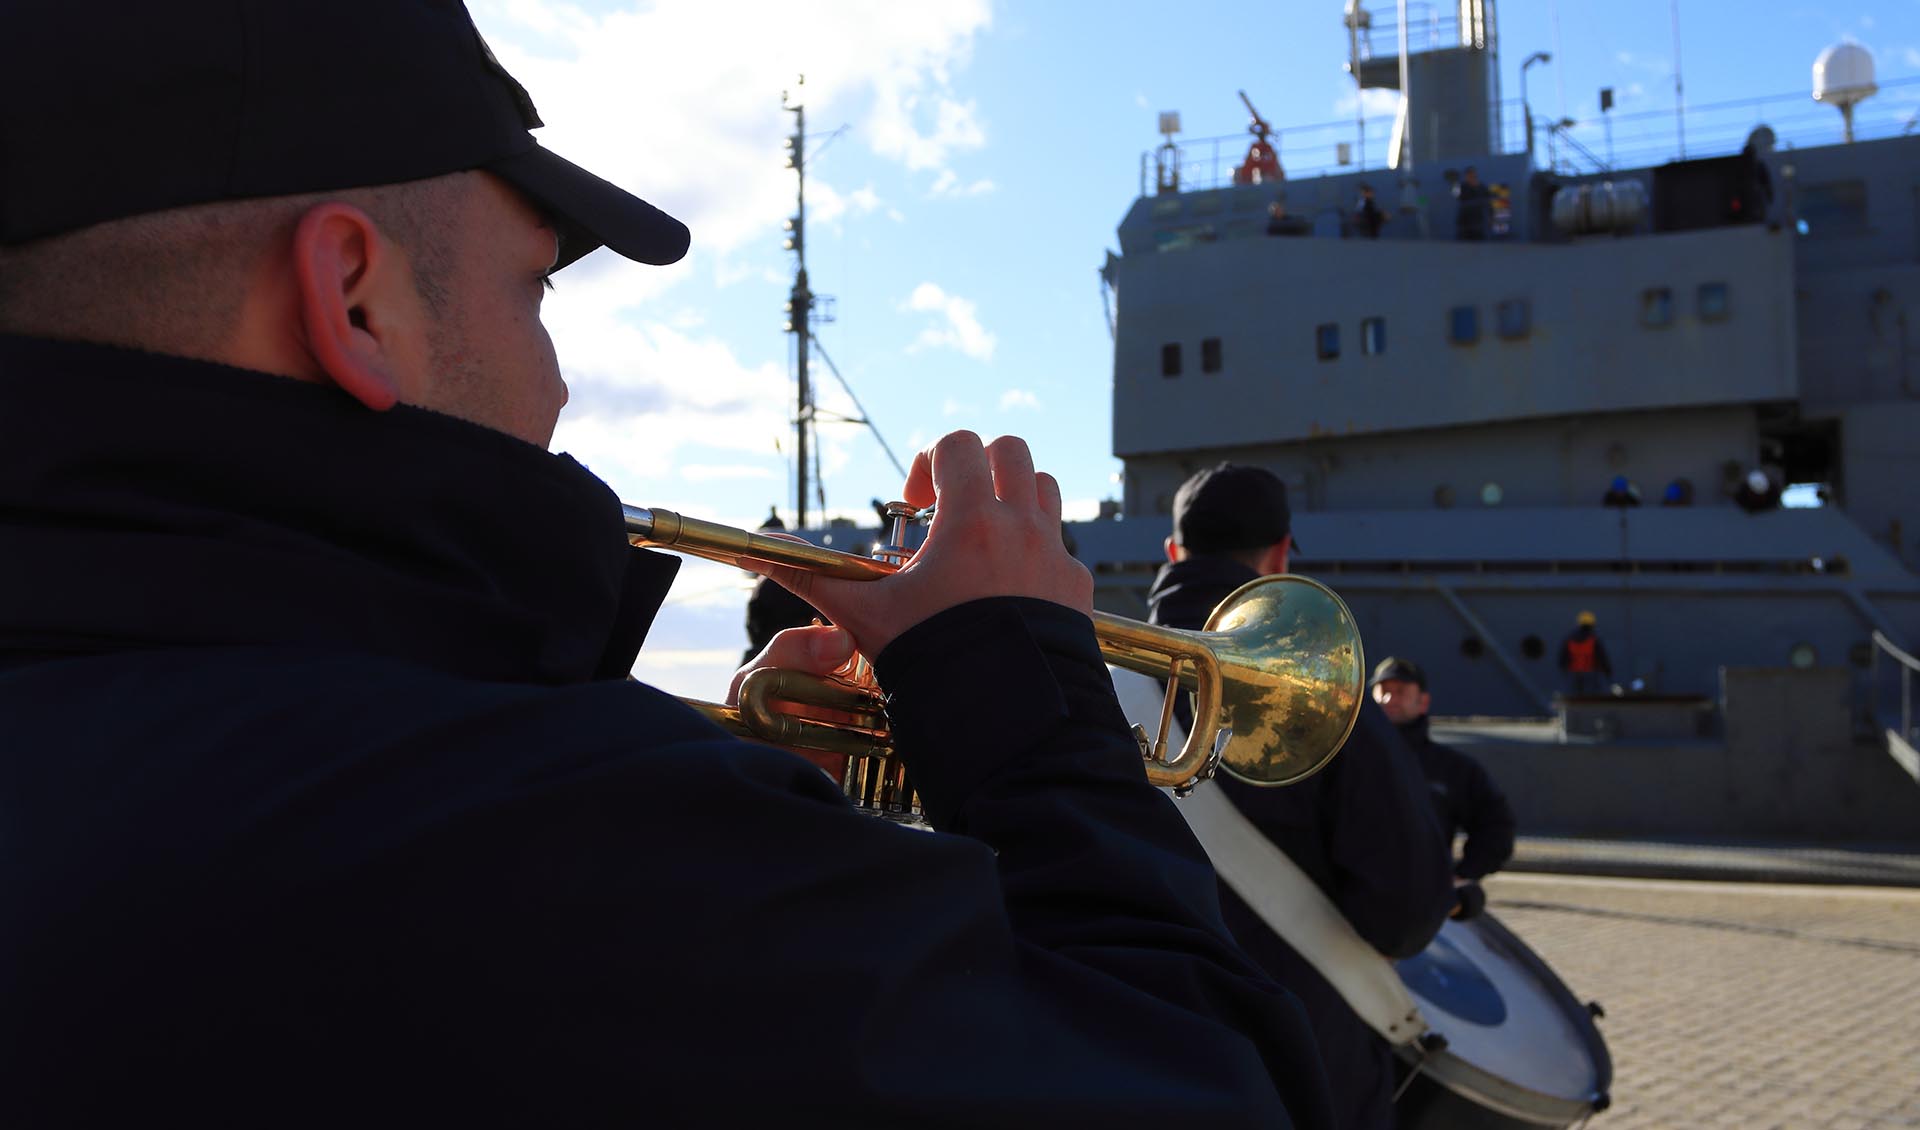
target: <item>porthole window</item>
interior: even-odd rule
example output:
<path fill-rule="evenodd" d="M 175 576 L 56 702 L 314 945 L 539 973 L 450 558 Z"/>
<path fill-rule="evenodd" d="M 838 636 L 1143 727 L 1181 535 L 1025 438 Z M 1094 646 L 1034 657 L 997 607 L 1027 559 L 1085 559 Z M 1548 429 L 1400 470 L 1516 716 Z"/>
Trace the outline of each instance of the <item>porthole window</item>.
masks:
<path fill-rule="evenodd" d="M 1492 507 L 1500 505 L 1504 498 L 1503 488 L 1496 482 L 1488 482 L 1481 487 L 1480 498 L 1483 506 Z"/>
<path fill-rule="evenodd" d="M 1450 508 L 1455 504 L 1455 493 L 1451 485 L 1443 484 L 1435 488 L 1433 499 L 1436 506 L 1443 509 Z"/>
<path fill-rule="evenodd" d="M 1795 669 L 1808 669 L 1814 667 L 1818 661 L 1817 650 L 1808 642 L 1799 642 L 1792 647 L 1789 654 L 1789 662 Z"/>
<path fill-rule="evenodd" d="M 1202 372 L 1207 373 L 1218 373 L 1222 367 L 1222 353 L 1221 340 L 1217 338 L 1207 338 L 1202 340 Z"/>
<path fill-rule="evenodd" d="M 1164 377 L 1171 378 L 1181 376 L 1182 367 L 1181 346 L 1177 343 L 1166 343 L 1161 347 L 1161 372 Z"/>
<path fill-rule="evenodd" d="M 1537 660 L 1543 657 L 1545 653 L 1545 644 L 1541 637 L 1530 633 L 1521 642 L 1521 651 L 1524 657 L 1530 660 Z"/>
<path fill-rule="evenodd" d="M 1467 636 L 1462 639 L 1459 650 L 1462 656 L 1470 660 L 1476 660 L 1482 657 L 1485 651 L 1485 643 L 1477 636 Z"/>

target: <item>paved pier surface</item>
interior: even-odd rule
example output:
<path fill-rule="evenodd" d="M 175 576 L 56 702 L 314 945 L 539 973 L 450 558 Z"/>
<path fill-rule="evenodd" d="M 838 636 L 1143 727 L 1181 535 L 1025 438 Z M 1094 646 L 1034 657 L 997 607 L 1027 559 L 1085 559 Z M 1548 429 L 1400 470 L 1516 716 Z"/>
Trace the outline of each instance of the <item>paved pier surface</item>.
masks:
<path fill-rule="evenodd" d="M 1507 869 L 1518 872 L 1546 872 L 1648 878 L 1669 878 L 1860 886 L 1920 886 L 1920 854 L 1900 849 L 1817 845 L 1653 842 L 1522 836 Z"/>
<path fill-rule="evenodd" d="M 1800 886 L 1501 873 L 1487 881 L 1491 909 L 1556 971 L 1580 1000 L 1599 1000 L 1607 1012 L 1600 1024 L 1614 1062 L 1613 1108 L 1591 1122 L 1592 1130 L 1690 1130 L 1697 1127 L 1797 1130 L 1873 1130 L 1920 1127 L 1920 891 L 1872 887 Z"/>

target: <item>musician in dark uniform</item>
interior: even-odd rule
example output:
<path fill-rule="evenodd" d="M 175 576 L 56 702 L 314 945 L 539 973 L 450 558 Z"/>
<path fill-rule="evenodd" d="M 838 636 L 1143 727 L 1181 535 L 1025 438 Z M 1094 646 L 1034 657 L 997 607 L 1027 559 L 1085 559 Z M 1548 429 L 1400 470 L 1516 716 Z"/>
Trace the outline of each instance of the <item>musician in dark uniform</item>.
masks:
<path fill-rule="evenodd" d="M 1509 802 L 1484 767 L 1467 755 L 1433 740 L 1429 730 L 1431 699 L 1427 676 L 1417 662 L 1390 656 L 1376 666 L 1369 683 L 1372 696 L 1422 763 L 1439 823 L 1449 842 L 1464 835 L 1461 856 L 1453 866 L 1457 883 L 1476 881 L 1504 866 L 1514 851 L 1516 824 Z"/>
<path fill-rule="evenodd" d="M 1448 847 L 1435 820 L 1418 763 L 1379 707 L 1366 701 L 1352 736 L 1325 769 L 1300 784 L 1266 789 L 1222 776 L 1218 784 L 1235 806 L 1324 892 L 1364 940 L 1387 958 L 1406 958 L 1424 949 L 1454 906 Z M 1256 576 L 1286 572 L 1293 547 L 1286 485 L 1263 468 L 1223 463 L 1196 473 L 1179 488 L 1173 503 L 1173 535 L 1165 541 L 1169 563 L 1157 574 L 1149 596 L 1152 623 L 1197 630 L 1221 599 Z M 1223 883 L 1220 894 L 1228 923 L 1244 945 L 1282 985 L 1301 995 L 1314 1028 L 1334 1092 L 1337 1125 L 1352 1130 L 1381 1130 L 1392 1126 L 1393 1054 L 1310 964 L 1262 921 L 1240 896 Z"/>
<path fill-rule="evenodd" d="M 535 109 L 453 0 L 27 0 L 7 6 L 0 112 L 0 762 L 0 1125 L 545 1125 L 1270 1127 L 1327 1125 L 1327 1099 L 1300 1008 L 1235 946 L 1220 915 L 1212 869 L 1170 801 L 1148 783 L 1095 644 L 1089 574 L 1060 546 L 1060 491 L 1018 441 L 952 433 L 916 457 L 903 495 L 939 512 L 913 570 L 867 585 L 780 574 L 836 623 L 779 636 L 761 660 L 826 672 L 859 647 L 870 656 L 934 834 L 860 816 L 827 778 L 794 753 L 732 740 L 683 703 L 625 678 L 678 560 L 629 547 L 618 498 L 583 467 L 545 449 L 567 390 L 539 314 L 547 277 L 600 246 L 647 264 L 678 260 L 690 239 L 680 222 L 537 146 Z"/>

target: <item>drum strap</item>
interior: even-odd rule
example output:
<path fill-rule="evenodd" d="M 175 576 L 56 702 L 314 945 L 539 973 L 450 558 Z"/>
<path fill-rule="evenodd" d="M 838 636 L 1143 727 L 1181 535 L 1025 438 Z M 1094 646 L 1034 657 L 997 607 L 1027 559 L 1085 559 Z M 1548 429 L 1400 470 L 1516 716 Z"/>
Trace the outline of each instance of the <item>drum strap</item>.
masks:
<path fill-rule="evenodd" d="M 1329 899 L 1305 873 L 1258 831 L 1215 784 L 1203 784 L 1176 804 L 1216 866 L 1217 873 L 1268 926 L 1313 965 L 1364 1022 L 1391 1045 L 1415 1041 L 1428 1028 L 1425 1019 L 1391 963 L 1363 940 Z"/>
<path fill-rule="evenodd" d="M 1334 988 L 1361 1019 L 1391 1045 L 1410 1044 L 1427 1030 L 1427 1023 L 1391 963 L 1363 939 L 1316 884 L 1245 817 L 1217 785 L 1208 782 L 1175 803 L 1211 859 L 1220 878 L 1279 936 L 1303 956 Z M 1109 669 L 1128 717 L 1158 718 L 1163 692 L 1157 679 L 1121 669 Z M 1168 748 L 1178 748 L 1185 734 L 1169 734 Z"/>

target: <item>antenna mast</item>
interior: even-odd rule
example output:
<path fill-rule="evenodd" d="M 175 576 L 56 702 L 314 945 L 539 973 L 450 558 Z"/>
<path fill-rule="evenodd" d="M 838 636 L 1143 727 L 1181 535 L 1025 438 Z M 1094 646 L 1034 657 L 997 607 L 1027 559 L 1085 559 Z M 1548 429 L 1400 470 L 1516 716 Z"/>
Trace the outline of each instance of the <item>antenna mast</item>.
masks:
<path fill-rule="evenodd" d="M 795 336 L 796 348 L 797 397 L 794 423 L 796 440 L 796 530 L 807 526 L 809 483 L 809 434 L 813 421 L 812 393 L 809 376 L 809 347 L 812 300 L 805 262 L 804 222 L 805 150 L 804 104 L 794 104 L 783 91 L 783 107 L 796 115 L 795 132 L 785 141 L 789 154 L 787 165 L 795 170 L 798 182 L 796 212 L 785 225 L 790 235 L 783 246 L 795 253 L 797 266 L 793 285 L 786 308 L 786 330 Z M 797 85 L 805 85 L 803 74 Z"/>

